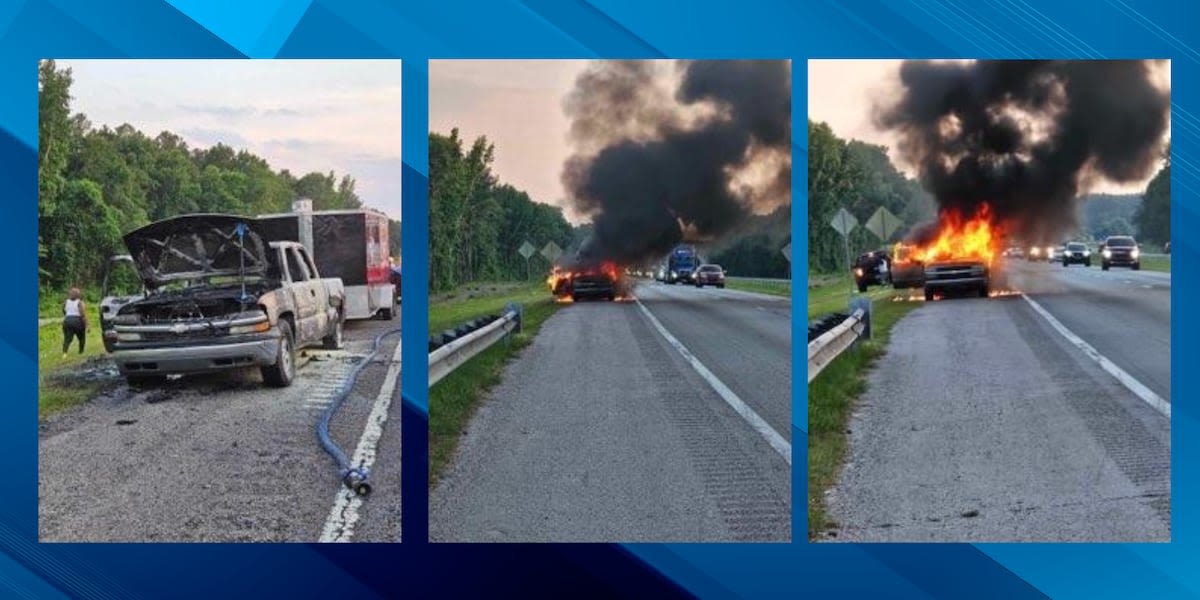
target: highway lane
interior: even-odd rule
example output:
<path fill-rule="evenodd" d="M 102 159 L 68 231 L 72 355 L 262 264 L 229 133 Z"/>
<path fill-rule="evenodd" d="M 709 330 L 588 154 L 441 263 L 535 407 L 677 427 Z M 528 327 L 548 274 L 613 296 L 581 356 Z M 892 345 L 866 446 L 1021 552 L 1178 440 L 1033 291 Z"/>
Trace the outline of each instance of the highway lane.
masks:
<path fill-rule="evenodd" d="M 583 302 L 565 306 L 545 322 L 537 338 L 509 366 L 466 430 L 454 460 L 430 495 L 430 536 L 432 541 L 525 542 L 584 542 L 790 540 L 791 523 L 791 467 L 761 435 L 727 404 L 661 335 L 635 302 Z M 778 339 L 791 334 L 786 301 L 736 292 L 643 284 L 635 293 L 660 322 L 748 403 L 761 408 L 773 401 L 790 402 L 790 348 L 780 349 Z M 786 436 L 791 414 L 775 408 L 762 416 Z M 738 374 L 734 369 L 754 359 L 774 363 Z M 766 321 L 774 321 L 774 332 L 765 332 Z"/>
<path fill-rule="evenodd" d="M 131 390 L 99 364 L 99 376 L 114 379 L 107 390 L 78 408 L 44 419 L 39 426 L 39 538 L 43 541 L 318 541 L 341 487 L 333 460 L 319 447 L 313 427 L 350 369 L 369 351 L 369 342 L 377 333 L 400 326 L 397 320 L 348 323 L 343 351 L 321 352 L 298 370 L 294 385 L 283 389 L 264 388 L 255 370 L 183 378 L 143 392 Z M 360 509 L 351 541 L 398 541 L 400 536 L 400 401 L 392 401 L 377 449 L 377 461 L 372 470 L 373 492 Z M 389 337 L 374 363 L 365 368 L 354 390 L 332 424 L 331 435 L 349 454 L 354 452 L 385 379 L 400 338 Z"/>
<path fill-rule="evenodd" d="M 1064 337 L 1018 295 L 988 299 L 959 298 L 925 304 L 896 324 L 887 352 L 869 375 L 868 388 L 850 423 L 851 450 L 841 476 L 826 500 L 831 514 L 840 525 L 835 538 L 842 541 L 1162 541 L 1170 540 L 1170 420 L 1132 393 Z M 1169 401 L 1169 278 L 1156 274 L 1062 268 L 1054 265 L 1014 264 L 1008 269 L 1008 285 L 1027 292 L 1072 331 Z"/>
<path fill-rule="evenodd" d="M 1166 400 L 1170 402 L 1170 343 L 1171 279 L 1169 273 L 1138 271 L 1114 267 L 1107 272 L 1095 267 L 1090 269 L 1077 266 L 1065 268 L 1060 265 L 1016 262 L 1009 266 L 1011 284 L 1036 300 L 1069 329 Z"/>
<path fill-rule="evenodd" d="M 644 281 L 636 290 L 637 297 L 661 323 L 777 432 L 790 441 L 791 423 L 791 361 L 779 359 L 791 354 L 791 302 L 787 298 L 712 287 L 698 288 Z"/>

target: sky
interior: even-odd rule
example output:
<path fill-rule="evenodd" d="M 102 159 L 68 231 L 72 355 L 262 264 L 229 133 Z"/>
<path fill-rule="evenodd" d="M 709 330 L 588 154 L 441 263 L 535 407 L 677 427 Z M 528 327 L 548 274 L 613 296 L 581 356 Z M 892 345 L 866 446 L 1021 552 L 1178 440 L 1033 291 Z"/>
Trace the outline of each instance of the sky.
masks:
<path fill-rule="evenodd" d="M 567 137 L 570 123 L 563 110 L 562 102 L 589 61 L 581 60 L 484 60 L 466 61 L 436 60 L 429 63 L 429 126 L 431 132 L 447 134 L 457 126 L 466 146 L 482 134 L 495 144 L 493 172 L 500 180 L 528 193 L 534 201 L 562 206 L 567 194 L 560 180 L 563 163 L 572 153 Z M 577 219 L 569 212 L 565 215 L 573 221 Z"/>
<path fill-rule="evenodd" d="M 208 147 L 220 143 L 264 157 L 275 171 L 287 168 L 297 177 L 312 171 L 335 171 L 338 177 L 349 173 L 356 181 L 356 191 L 364 205 L 379 209 L 394 219 L 401 219 L 401 69 L 399 60 L 59 60 L 59 64 L 72 68 L 72 112 L 83 112 L 95 126 L 129 124 L 152 137 L 165 130 L 181 135 L 191 147 Z"/>
<path fill-rule="evenodd" d="M 876 99 L 897 94 L 900 86 L 899 73 L 900 60 L 814 59 L 808 61 L 808 119 L 826 122 L 839 137 L 858 140 L 888 147 L 893 164 L 910 177 L 916 173 L 895 151 L 897 137 L 895 133 L 877 130 L 871 123 L 872 106 Z M 1124 186 L 1105 182 L 1089 192 L 1094 193 L 1142 193 L 1153 174 L 1145 180 Z M 1170 88 L 1170 68 L 1168 64 L 1158 72 L 1158 82 Z"/>

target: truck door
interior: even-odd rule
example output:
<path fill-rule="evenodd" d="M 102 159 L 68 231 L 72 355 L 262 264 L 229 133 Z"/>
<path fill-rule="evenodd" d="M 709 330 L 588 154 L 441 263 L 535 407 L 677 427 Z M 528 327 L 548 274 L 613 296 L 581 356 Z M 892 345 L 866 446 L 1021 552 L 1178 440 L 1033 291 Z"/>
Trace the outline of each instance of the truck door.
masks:
<path fill-rule="evenodd" d="M 319 332 L 326 332 L 331 330 L 330 325 L 339 315 L 330 303 L 329 290 L 319 272 L 311 255 L 300 249 L 299 255 L 302 262 L 307 266 L 310 278 L 310 282 L 314 287 L 316 301 L 315 318 Z"/>
<path fill-rule="evenodd" d="M 296 346 L 300 346 L 308 344 L 320 338 L 322 322 L 318 315 L 324 298 L 324 292 L 321 282 L 312 275 L 306 262 L 296 247 L 289 246 L 283 249 L 287 269 L 292 282 L 291 287 L 296 308 Z"/>

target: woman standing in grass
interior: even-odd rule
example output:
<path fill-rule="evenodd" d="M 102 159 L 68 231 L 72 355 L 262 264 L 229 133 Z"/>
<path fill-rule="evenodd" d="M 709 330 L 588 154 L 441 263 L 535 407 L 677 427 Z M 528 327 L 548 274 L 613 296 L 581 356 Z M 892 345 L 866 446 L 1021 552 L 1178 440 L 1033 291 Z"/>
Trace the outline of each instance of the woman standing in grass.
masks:
<path fill-rule="evenodd" d="M 81 296 L 81 290 L 77 287 L 72 287 L 69 291 L 64 307 L 63 332 L 64 336 L 63 345 L 63 359 L 67 358 L 69 348 L 73 338 L 78 337 L 80 355 L 84 352 L 85 339 L 87 327 L 86 305 Z"/>

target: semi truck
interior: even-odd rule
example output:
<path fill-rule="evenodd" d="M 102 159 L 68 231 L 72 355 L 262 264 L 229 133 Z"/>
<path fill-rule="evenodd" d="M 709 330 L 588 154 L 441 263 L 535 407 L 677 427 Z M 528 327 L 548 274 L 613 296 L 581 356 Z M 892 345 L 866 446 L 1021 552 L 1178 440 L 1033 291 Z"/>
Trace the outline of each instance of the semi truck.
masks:
<path fill-rule="evenodd" d="M 397 310 L 396 302 L 397 296 L 388 254 L 389 243 L 387 215 L 371 209 L 313 211 L 311 200 L 301 199 L 293 203 L 293 212 L 263 215 L 256 219 L 267 241 L 294 241 L 304 245 L 313 257 L 317 267 L 324 276 L 341 278 L 345 289 L 345 313 L 347 319 L 395 318 Z"/>
<path fill-rule="evenodd" d="M 669 254 L 666 275 L 666 282 L 672 284 L 679 282 L 688 283 L 693 283 L 695 272 L 700 264 L 700 258 L 694 246 L 684 244 L 677 246 Z"/>

